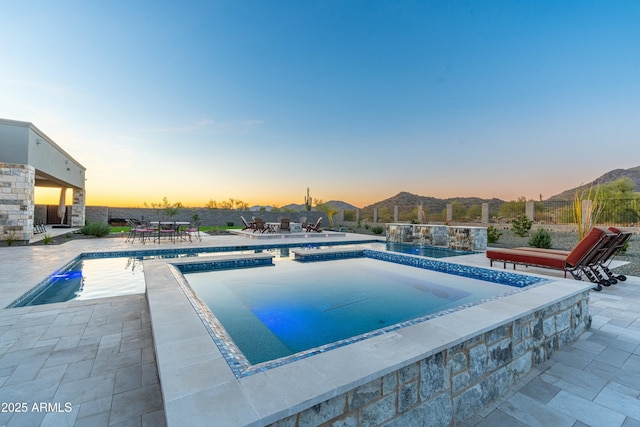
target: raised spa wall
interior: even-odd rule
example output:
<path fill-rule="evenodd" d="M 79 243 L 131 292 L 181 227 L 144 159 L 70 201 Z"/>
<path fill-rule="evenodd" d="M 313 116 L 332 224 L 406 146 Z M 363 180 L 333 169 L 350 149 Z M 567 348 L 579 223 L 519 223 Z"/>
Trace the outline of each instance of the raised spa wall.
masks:
<path fill-rule="evenodd" d="M 543 308 L 394 371 L 293 415 L 272 424 L 273 427 L 330 426 L 374 426 L 399 427 L 433 425 L 453 425 L 469 417 L 503 394 L 520 378 L 552 355 L 556 350 L 573 341 L 590 325 L 588 310 L 588 290 Z"/>
<path fill-rule="evenodd" d="M 390 223 L 386 225 L 386 236 L 387 242 L 396 243 L 404 243 L 422 246 L 430 246 L 441 247 L 458 250 L 471 251 L 485 251 L 487 248 L 487 227 L 436 225 L 422 224 Z"/>

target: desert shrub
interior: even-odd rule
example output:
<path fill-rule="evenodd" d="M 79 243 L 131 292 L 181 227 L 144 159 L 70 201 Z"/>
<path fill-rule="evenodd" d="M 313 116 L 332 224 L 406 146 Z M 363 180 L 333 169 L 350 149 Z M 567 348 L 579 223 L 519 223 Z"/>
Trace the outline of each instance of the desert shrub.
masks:
<path fill-rule="evenodd" d="M 539 228 L 534 232 L 528 242 L 530 246 L 540 248 L 549 249 L 552 245 L 552 241 L 550 233 L 546 230 Z"/>
<path fill-rule="evenodd" d="M 378 235 L 382 234 L 384 231 L 384 227 L 380 226 L 375 226 L 371 228 L 372 233 Z"/>
<path fill-rule="evenodd" d="M 526 215 L 518 215 L 512 222 L 511 227 L 511 231 L 518 236 L 522 237 L 526 236 L 529 232 L 533 224 L 533 221 L 529 219 Z"/>
<path fill-rule="evenodd" d="M 497 242 L 502 234 L 499 230 L 492 225 L 487 226 L 487 239 L 488 243 L 493 243 Z"/>
<path fill-rule="evenodd" d="M 106 236 L 110 234 L 110 226 L 106 223 L 89 223 L 80 229 L 79 231 L 81 234 L 90 235 L 97 237 L 102 237 Z"/>

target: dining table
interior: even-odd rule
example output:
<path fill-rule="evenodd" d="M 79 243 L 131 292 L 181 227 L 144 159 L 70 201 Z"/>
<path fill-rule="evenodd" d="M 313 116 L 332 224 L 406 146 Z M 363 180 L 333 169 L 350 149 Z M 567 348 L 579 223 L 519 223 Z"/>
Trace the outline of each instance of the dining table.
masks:
<path fill-rule="evenodd" d="M 280 232 L 280 222 L 266 222 L 265 224 L 267 227 L 267 232 L 270 232 L 275 233 Z M 289 232 L 302 232 L 302 223 L 290 222 L 289 224 L 290 228 Z"/>
<path fill-rule="evenodd" d="M 154 241 L 160 242 L 161 232 L 159 231 L 166 227 L 174 230 L 174 233 L 167 233 L 169 237 L 173 238 L 174 242 L 176 236 L 183 240 L 186 240 L 185 236 L 180 232 L 180 229 L 189 225 L 191 223 L 187 221 L 150 221 L 149 224 L 156 228 L 157 232 Z"/>

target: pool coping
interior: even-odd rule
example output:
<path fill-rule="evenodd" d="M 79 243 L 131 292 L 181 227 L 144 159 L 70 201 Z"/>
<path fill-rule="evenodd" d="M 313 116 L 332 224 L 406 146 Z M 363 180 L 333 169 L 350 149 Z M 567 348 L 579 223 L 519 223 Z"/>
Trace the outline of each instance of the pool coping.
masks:
<path fill-rule="evenodd" d="M 552 279 L 547 283 L 511 295 L 357 342 L 245 377 L 237 378 L 212 339 L 198 314 L 181 288 L 170 267 L 171 260 L 148 260 L 144 265 L 149 307 L 166 417 L 168 425 L 206 425 L 214 420 L 218 426 L 263 426 L 304 410 L 363 384 L 507 323 L 591 288 L 593 284 L 564 279 Z"/>

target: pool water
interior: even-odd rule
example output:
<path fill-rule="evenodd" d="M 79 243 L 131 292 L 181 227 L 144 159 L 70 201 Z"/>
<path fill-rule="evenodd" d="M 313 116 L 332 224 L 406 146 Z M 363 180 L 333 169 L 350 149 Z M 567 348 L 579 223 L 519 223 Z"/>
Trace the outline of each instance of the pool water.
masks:
<path fill-rule="evenodd" d="M 364 258 L 312 263 L 302 263 L 281 259 L 273 267 L 188 273 L 183 274 L 189 284 L 221 324 L 250 364 L 262 363 L 347 339 L 380 329 L 463 305 L 475 303 L 514 291 L 513 287 L 495 283 Z"/>
<path fill-rule="evenodd" d="M 9 306 L 18 307 L 87 299 L 100 298 L 146 292 L 142 264 L 142 260 L 160 257 L 165 258 L 172 258 L 193 257 L 201 255 L 211 255 L 205 251 L 198 253 L 164 253 L 160 255 L 143 255 L 135 256 L 78 258 L 69 266 L 53 274 L 45 281 L 34 288 Z M 386 244 L 381 242 L 361 245 L 357 246 L 386 249 L 397 252 L 417 254 L 436 258 L 446 256 L 462 255 L 467 253 L 437 248 L 419 248 L 421 252 L 417 253 L 415 246 L 399 244 Z M 240 250 L 228 250 L 227 253 L 248 253 L 258 251 L 264 251 L 272 254 L 278 259 L 290 259 L 290 248 L 287 244 L 280 247 Z M 328 247 L 316 245 L 308 245 L 307 249 L 311 250 Z M 341 245 L 345 247 L 354 245 Z"/>
<path fill-rule="evenodd" d="M 445 248 L 429 246 L 421 246 L 402 243 L 386 242 L 386 250 L 400 253 L 418 255 L 433 258 L 441 258 L 465 255 L 473 254 L 473 251 L 454 250 L 454 249 Z"/>
<path fill-rule="evenodd" d="M 78 259 L 62 271 L 52 274 L 45 283 L 47 286 L 40 286 L 35 288 L 17 304 L 13 305 L 17 307 L 46 304 L 76 300 L 84 300 L 121 295 L 144 293 L 146 288 L 142 265 L 142 258 L 130 257 L 88 259 L 82 258 Z"/>

